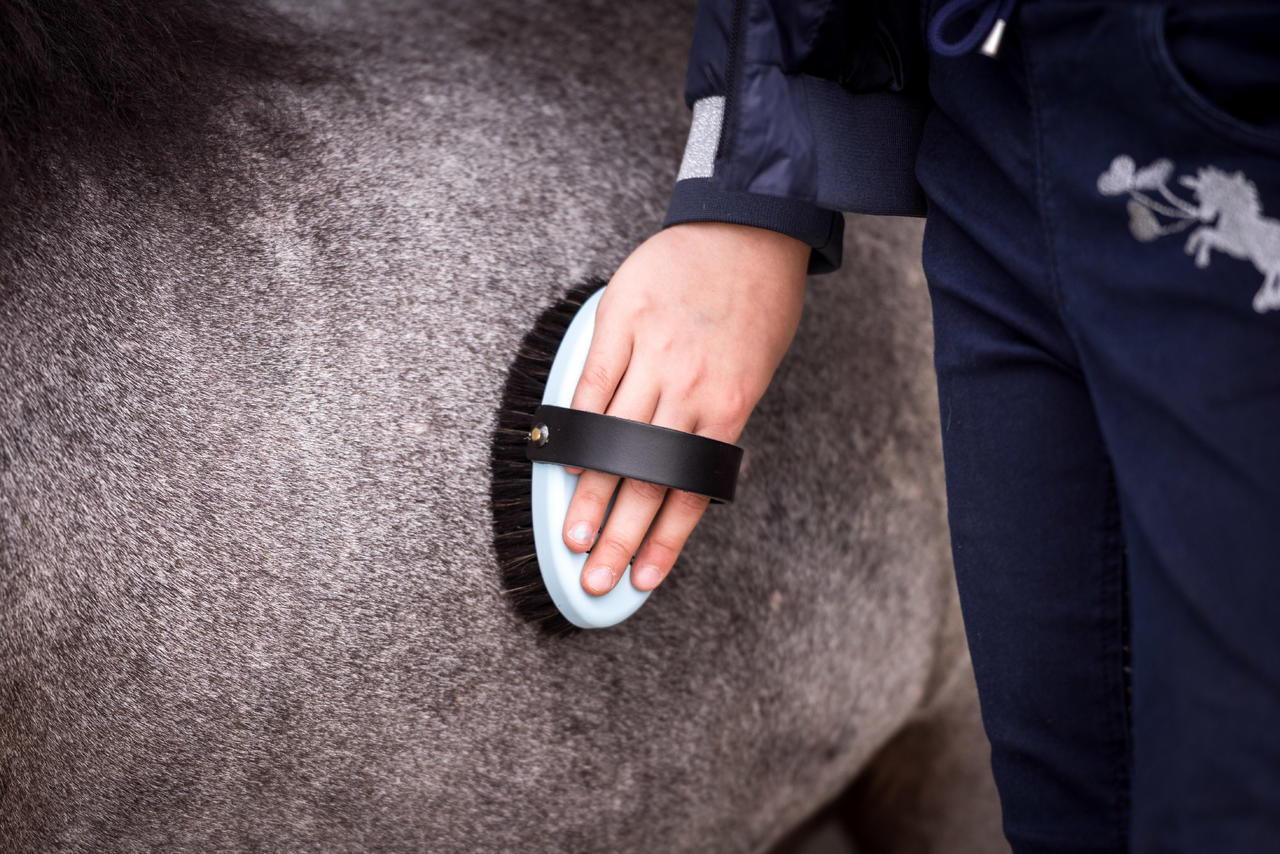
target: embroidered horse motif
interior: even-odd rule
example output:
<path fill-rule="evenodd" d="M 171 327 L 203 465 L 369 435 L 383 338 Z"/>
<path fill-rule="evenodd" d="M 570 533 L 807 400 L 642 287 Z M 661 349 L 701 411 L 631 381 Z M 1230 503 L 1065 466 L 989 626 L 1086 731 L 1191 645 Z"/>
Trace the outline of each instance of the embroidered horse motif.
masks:
<path fill-rule="evenodd" d="M 1212 166 L 1200 168 L 1195 176 L 1180 176 L 1177 183 L 1193 191 L 1194 203 L 1184 200 L 1169 189 L 1168 180 L 1173 171 L 1173 162 L 1163 158 L 1138 170 L 1132 158 L 1122 155 L 1115 158 L 1106 172 L 1099 176 L 1097 186 L 1100 193 L 1110 196 L 1128 193 L 1129 230 L 1136 240 L 1146 242 L 1180 231 L 1195 223 L 1201 223 L 1188 237 L 1184 249 L 1201 269 L 1208 267 L 1213 250 L 1252 262 L 1265 279 L 1252 301 L 1253 310 L 1261 313 L 1280 308 L 1280 220 L 1264 217 L 1256 185 L 1239 171 L 1228 173 Z M 1157 191 L 1163 200 L 1155 199 L 1145 191 Z M 1160 217 L 1171 220 L 1167 225 Z"/>

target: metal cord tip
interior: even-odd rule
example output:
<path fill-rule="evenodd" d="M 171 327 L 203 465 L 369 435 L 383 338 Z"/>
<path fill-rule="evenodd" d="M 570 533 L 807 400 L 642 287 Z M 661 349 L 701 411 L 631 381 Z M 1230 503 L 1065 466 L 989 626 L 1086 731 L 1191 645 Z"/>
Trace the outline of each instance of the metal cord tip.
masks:
<path fill-rule="evenodd" d="M 1006 22 L 1004 18 L 998 18 L 993 25 L 987 37 L 981 47 L 980 52 L 984 55 L 993 58 L 997 56 L 1002 38 L 1006 27 Z"/>

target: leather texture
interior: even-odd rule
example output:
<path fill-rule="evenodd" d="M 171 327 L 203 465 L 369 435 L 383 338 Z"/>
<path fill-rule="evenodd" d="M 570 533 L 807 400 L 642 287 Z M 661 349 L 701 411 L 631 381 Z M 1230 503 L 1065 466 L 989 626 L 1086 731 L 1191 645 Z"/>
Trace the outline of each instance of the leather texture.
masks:
<path fill-rule="evenodd" d="M 619 417 L 550 405 L 541 405 L 535 412 L 532 425 L 545 440 L 541 445 L 533 437 L 526 446 L 526 457 L 531 460 L 602 471 L 708 496 L 713 503 L 732 503 L 743 452 L 742 447 L 699 435 Z"/>

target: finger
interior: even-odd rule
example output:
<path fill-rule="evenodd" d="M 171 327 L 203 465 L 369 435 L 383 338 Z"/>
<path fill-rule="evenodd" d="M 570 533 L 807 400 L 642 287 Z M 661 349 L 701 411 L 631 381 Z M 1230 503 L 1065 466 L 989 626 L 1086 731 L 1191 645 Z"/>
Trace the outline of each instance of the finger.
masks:
<path fill-rule="evenodd" d="M 631 478 L 624 478 L 607 521 L 583 568 L 582 583 L 587 592 L 596 595 L 603 595 L 612 589 L 631 560 L 663 501 L 667 487 Z"/>
<path fill-rule="evenodd" d="M 627 477 L 622 482 L 612 510 L 596 544 L 584 565 L 582 583 L 587 592 L 597 595 L 605 594 L 614 587 L 639 547 L 642 540 L 662 505 L 667 491 L 665 486 Z M 693 416 L 677 410 L 673 405 L 658 405 L 652 418 L 644 420 L 657 425 L 677 429 L 694 420 Z"/>
<path fill-rule="evenodd" d="M 563 535 L 565 544 L 574 552 L 586 551 L 595 544 L 610 500 L 618 485 L 619 477 L 607 473 L 587 470 L 580 475 L 566 513 L 566 521 Z"/>
<path fill-rule="evenodd" d="M 710 499 L 705 496 L 683 490 L 671 489 L 636 554 L 631 577 L 632 583 L 638 590 L 648 591 L 660 584 L 671 571 L 680 552 L 709 505 Z M 729 413 L 702 423 L 691 432 L 723 441 L 734 442 L 742 431 L 737 422 L 741 414 Z"/>
<path fill-rule="evenodd" d="M 615 333 L 614 328 L 598 323 L 593 330 L 591 345 L 569 408 L 598 413 L 604 413 L 612 400 L 623 378 L 632 354 L 632 339 L 620 326 Z M 583 472 L 582 467 L 567 467 L 569 473 L 577 475 Z"/>
<path fill-rule="evenodd" d="M 618 486 L 619 476 L 604 472 L 577 469 L 581 472 L 566 512 L 563 536 L 565 544 L 573 551 L 581 552 L 592 546 L 604 520 L 609 502 Z M 649 423 L 654 416 L 658 393 L 656 386 L 644 387 L 645 382 L 636 371 L 628 371 L 609 406 L 606 414 Z"/>
<path fill-rule="evenodd" d="M 704 514 L 709 504 L 709 497 L 682 490 L 670 489 L 655 519 L 637 552 L 630 581 L 639 590 L 648 592 L 660 584 L 669 573 L 688 538 Z"/>
<path fill-rule="evenodd" d="M 622 380 L 631 359 L 633 340 L 629 326 L 622 324 L 605 324 L 598 311 L 596 325 L 593 330 L 591 342 L 570 408 L 601 413 L 605 412 Z"/>

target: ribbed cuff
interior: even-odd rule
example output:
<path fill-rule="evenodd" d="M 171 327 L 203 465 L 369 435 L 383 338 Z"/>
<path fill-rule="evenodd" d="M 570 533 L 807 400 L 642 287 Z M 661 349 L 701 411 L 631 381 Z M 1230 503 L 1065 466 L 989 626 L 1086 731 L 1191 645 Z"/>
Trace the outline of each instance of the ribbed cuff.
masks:
<path fill-rule="evenodd" d="M 838 269 L 842 262 L 843 218 L 841 213 L 790 198 L 742 192 L 728 192 L 713 188 L 711 178 L 688 178 L 676 182 L 662 228 L 681 223 L 705 221 L 725 222 L 767 228 L 801 240 L 813 248 L 808 267 L 808 274 L 828 273 Z"/>

